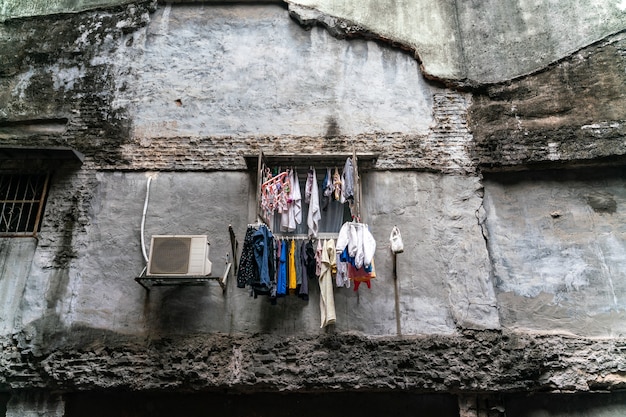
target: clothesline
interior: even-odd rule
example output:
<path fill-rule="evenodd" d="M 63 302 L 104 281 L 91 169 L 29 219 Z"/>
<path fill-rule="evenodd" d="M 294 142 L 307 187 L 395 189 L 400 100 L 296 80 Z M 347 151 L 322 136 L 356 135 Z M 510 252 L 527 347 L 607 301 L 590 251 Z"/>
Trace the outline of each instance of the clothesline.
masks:
<path fill-rule="evenodd" d="M 274 238 L 282 240 L 311 240 L 313 241 L 318 240 L 337 239 L 339 233 L 318 233 L 317 238 L 312 238 L 305 234 L 290 235 L 284 234 L 274 234 Z"/>
<path fill-rule="evenodd" d="M 356 197 L 360 194 L 360 186 L 355 156 L 346 158 L 341 174 L 337 165 L 333 170 L 328 166 L 320 186 L 320 177 L 312 164 L 308 170 L 303 190 L 300 189 L 300 182 L 297 170 L 291 167 L 283 171 L 282 167 L 271 169 L 259 159 L 259 167 L 260 181 L 258 187 L 258 197 L 257 216 L 280 231 L 292 233 L 296 231 L 301 234 L 301 224 L 308 228 L 308 236 L 315 238 L 319 231 L 321 221 L 325 225 L 331 217 L 323 218 L 330 204 L 338 203 L 345 204 L 350 210 L 352 220 L 360 221 L 360 208 Z M 280 216 L 280 227 L 274 224 L 274 215 Z M 308 203 L 308 208 L 304 214 L 302 208 Z M 332 238 L 337 236 L 328 236 Z"/>

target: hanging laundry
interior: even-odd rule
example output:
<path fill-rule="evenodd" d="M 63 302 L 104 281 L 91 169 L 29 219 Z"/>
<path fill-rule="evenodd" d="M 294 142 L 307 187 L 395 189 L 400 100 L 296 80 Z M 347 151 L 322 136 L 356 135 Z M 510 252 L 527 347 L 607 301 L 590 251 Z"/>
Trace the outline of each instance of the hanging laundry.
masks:
<path fill-rule="evenodd" d="M 334 171 L 333 178 L 333 196 L 334 200 L 339 201 L 340 201 L 342 193 L 342 182 L 341 177 L 337 168 L 336 166 Z"/>
<path fill-rule="evenodd" d="M 358 269 L 351 264 L 348 263 L 348 273 L 349 279 L 354 282 L 354 291 L 358 291 L 359 285 L 363 282 L 365 282 L 368 288 L 371 288 L 371 279 L 376 278 L 376 274 L 374 266 L 374 260 L 368 268 L 362 268 Z"/>
<path fill-rule="evenodd" d="M 302 221 L 301 194 L 300 187 L 297 175 L 293 169 L 288 170 L 287 182 L 286 180 L 285 182 L 286 210 L 282 212 L 280 228 L 282 232 L 290 233 L 295 231 L 297 227 Z"/>
<path fill-rule="evenodd" d="M 258 280 L 258 276 L 259 272 L 256 263 L 254 254 L 253 237 L 254 234 L 257 230 L 257 226 L 249 225 L 244 238 L 242 252 L 237 273 L 237 288 L 244 288 L 254 281 Z"/>
<path fill-rule="evenodd" d="M 322 203 L 322 211 L 326 211 L 332 198 L 333 190 L 333 182 L 332 178 L 331 169 L 327 168 L 325 177 L 323 182 Z"/>
<path fill-rule="evenodd" d="M 307 247 L 309 246 L 310 242 L 303 241 L 300 247 L 299 256 L 299 260 L 301 275 L 299 275 L 301 278 L 298 296 L 304 300 L 308 300 L 309 296 L 309 290 L 308 285 L 309 273 L 310 269 L 308 261 L 308 252 Z M 314 265 L 313 267 L 313 273 L 314 271 Z"/>
<path fill-rule="evenodd" d="M 354 290 L 357 291 L 361 282 L 366 282 L 369 289 L 371 286 L 370 280 L 376 277 L 374 269 L 374 261 L 373 257 L 376 249 L 376 243 L 367 225 L 362 223 L 352 222 L 346 222 L 342 227 L 337 239 L 336 252 L 339 256 L 339 260 L 347 263 L 347 277 L 354 282 Z"/>
<path fill-rule="evenodd" d="M 294 218 L 296 225 L 302 224 L 302 201 L 300 185 L 298 175 L 295 169 L 292 173 L 292 179 L 291 183 L 292 189 L 292 203 Z"/>
<path fill-rule="evenodd" d="M 344 201 L 347 201 L 352 204 L 354 201 L 354 166 L 351 158 L 347 158 L 342 172 L 342 188 L 341 192 Z"/>
<path fill-rule="evenodd" d="M 319 277 L 319 273 L 315 270 L 317 269 L 316 254 L 316 249 L 313 243 L 310 239 L 309 241 L 305 242 L 305 253 L 304 255 L 305 259 L 304 264 L 306 271 L 307 277 L 311 279 Z"/>
<path fill-rule="evenodd" d="M 272 233 L 265 225 L 261 225 L 257 231 L 253 235 L 253 243 L 255 260 L 259 272 L 258 277 L 258 281 L 251 283 L 255 295 L 262 294 L 270 294 L 272 287 L 271 281 L 275 274 L 275 266 L 273 260 L 274 249 L 273 245 L 274 239 Z"/>
<path fill-rule="evenodd" d="M 336 249 L 338 253 L 342 253 L 347 247 L 349 256 L 354 258 L 354 265 L 357 269 L 371 264 L 376 248 L 376 242 L 367 225 L 362 223 L 354 222 L 346 222 L 342 227 L 337 238 L 337 245 Z"/>
<path fill-rule="evenodd" d="M 341 254 L 336 254 L 337 259 L 336 262 L 337 266 L 337 270 L 335 278 L 336 286 L 339 288 L 343 287 L 350 288 L 350 278 L 348 275 L 348 263 L 341 260 Z"/>
<path fill-rule="evenodd" d="M 286 241 L 280 241 L 280 252 L 278 268 L 277 277 L 277 296 L 286 295 L 287 291 L 287 272 L 288 246 Z"/>
<path fill-rule="evenodd" d="M 312 169 L 312 172 L 307 180 L 307 190 L 309 186 L 309 180 L 311 180 L 311 187 L 308 216 L 307 218 L 308 234 L 309 238 L 316 238 L 318 233 L 319 226 L 319 222 L 321 218 L 320 208 L 319 203 L 319 192 L 317 182 L 315 169 Z"/>
<path fill-rule="evenodd" d="M 315 251 L 315 274 L 318 278 L 321 273 L 322 255 L 323 249 L 323 245 L 321 240 L 318 240 L 317 243 Z"/>
<path fill-rule="evenodd" d="M 333 239 L 330 239 L 325 242 L 322 251 L 322 261 L 321 272 L 319 277 L 320 295 L 321 329 L 336 322 L 336 315 L 332 279 L 332 270 L 336 265 L 336 260 L 335 243 Z"/>
<path fill-rule="evenodd" d="M 301 284 L 302 284 L 302 278 L 303 270 L 301 258 L 301 252 L 302 244 L 296 240 L 295 245 L 295 250 L 294 257 L 296 276 L 296 285 L 298 289 Z"/>
<path fill-rule="evenodd" d="M 267 169 L 264 175 L 264 179 L 266 179 L 261 186 L 261 208 L 266 219 L 270 219 L 273 215 L 276 210 L 281 210 L 286 204 L 286 199 L 284 193 L 284 182 L 287 176 L 287 172 L 284 172 L 272 177 L 269 169 Z"/>
<path fill-rule="evenodd" d="M 256 298 L 259 295 L 269 295 L 272 303 L 275 303 L 276 291 L 276 268 L 275 259 L 274 238 L 271 232 L 264 224 L 259 225 L 249 225 L 247 229 L 242 250 L 237 276 L 237 287 L 242 288 L 249 287 L 251 291 L 251 295 Z"/>
<path fill-rule="evenodd" d="M 295 259 L 295 250 L 296 246 L 294 240 L 291 240 L 289 244 L 288 269 L 289 272 L 288 277 L 288 289 L 290 294 L 294 294 L 296 290 L 297 285 L 297 281 Z"/>
<path fill-rule="evenodd" d="M 294 232 L 296 227 L 295 223 L 295 219 L 293 207 L 292 190 L 293 192 L 291 172 L 289 169 L 283 183 L 283 202 L 282 199 L 277 209 L 281 215 L 281 221 L 280 230 L 283 232 Z"/>
<path fill-rule="evenodd" d="M 309 204 L 310 203 L 312 191 L 313 183 L 317 181 L 316 178 L 316 174 L 314 168 L 310 168 L 307 175 L 307 180 L 305 184 L 305 203 Z"/>

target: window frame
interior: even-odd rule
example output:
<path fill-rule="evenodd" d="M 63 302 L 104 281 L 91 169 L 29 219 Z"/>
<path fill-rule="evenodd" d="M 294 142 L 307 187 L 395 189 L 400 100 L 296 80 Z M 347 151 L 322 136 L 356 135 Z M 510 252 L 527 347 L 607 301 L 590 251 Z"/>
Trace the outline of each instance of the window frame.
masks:
<path fill-rule="evenodd" d="M 361 174 L 375 165 L 378 154 L 364 153 L 339 153 L 317 154 L 266 154 L 261 150 L 257 155 L 245 157 L 248 167 L 256 166 L 256 191 L 255 195 L 256 221 L 264 223 L 271 227 L 268 219 L 264 218 L 261 206 L 261 188 L 263 181 L 263 173 L 266 168 L 283 167 L 292 167 L 307 172 L 309 167 L 314 166 L 316 170 L 330 166 L 343 166 L 347 158 L 352 158 L 354 173 L 354 202 L 352 216 L 353 221 L 362 221 L 362 214 L 361 210 L 362 198 Z M 300 237 L 294 233 L 275 231 L 275 235 L 287 237 Z M 323 233 L 325 237 L 338 235 L 338 231 L 334 233 Z"/>
<path fill-rule="evenodd" d="M 44 212 L 49 190 L 51 174 L 49 170 L 25 171 L 16 169 L 12 170 L 0 170 L 0 238 L 37 237 L 41 227 Z M 11 231 L 12 213 L 8 219 L 4 212 L 16 208 L 20 208 L 20 212 L 17 226 Z M 19 183 L 24 179 L 28 180 L 22 199 L 16 194 L 11 199 L 11 187 L 20 187 Z M 36 208 L 35 218 L 31 220 L 32 216 L 32 207 L 24 225 L 26 227 L 20 227 L 22 223 L 21 218 L 22 209 L 28 205 Z M 27 199 L 26 194 L 28 186 L 35 192 L 33 198 Z M 37 187 L 33 188 L 31 182 L 33 177 L 38 177 Z M 3 183 L 8 185 L 6 193 L 2 193 L 2 188 Z M 40 179 L 44 180 L 39 191 Z M 4 177 L 8 177 L 7 182 L 4 182 Z"/>

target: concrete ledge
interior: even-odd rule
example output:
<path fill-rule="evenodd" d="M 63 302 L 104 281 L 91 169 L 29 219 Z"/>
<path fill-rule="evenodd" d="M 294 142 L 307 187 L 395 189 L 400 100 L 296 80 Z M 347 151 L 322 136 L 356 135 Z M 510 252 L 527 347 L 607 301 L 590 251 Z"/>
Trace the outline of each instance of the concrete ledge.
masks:
<path fill-rule="evenodd" d="M 48 353 L 36 353 L 25 346 L 18 346 L 19 335 L 1 340 L 0 367 L 0 391 L 44 388 L 69 392 L 86 390 L 119 389 L 134 391 L 166 389 L 170 392 L 228 390 L 232 392 L 252 392 L 261 389 L 294 392 L 343 390 L 410 391 L 416 393 L 463 392 L 603 392 L 620 390 L 626 387 L 623 371 L 626 367 L 626 339 L 594 339 L 569 336 L 489 331 L 468 331 L 452 336 L 435 335 L 398 338 L 373 338 L 351 334 L 282 337 L 275 335 L 227 335 L 219 334 L 140 339 L 106 333 L 93 329 L 72 329 L 71 335 L 82 338 Z"/>

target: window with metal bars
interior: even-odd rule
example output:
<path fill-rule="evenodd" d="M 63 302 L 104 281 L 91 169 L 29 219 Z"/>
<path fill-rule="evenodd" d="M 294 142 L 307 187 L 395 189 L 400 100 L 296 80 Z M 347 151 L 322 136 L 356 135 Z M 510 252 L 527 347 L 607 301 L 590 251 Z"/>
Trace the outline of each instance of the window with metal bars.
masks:
<path fill-rule="evenodd" d="M 35 237 L 39 229 L 44 209 L 49 179 L 49 175 L 45 173 L 30 174 L 14 173 L 0 173 L 0 237 Z"/>

